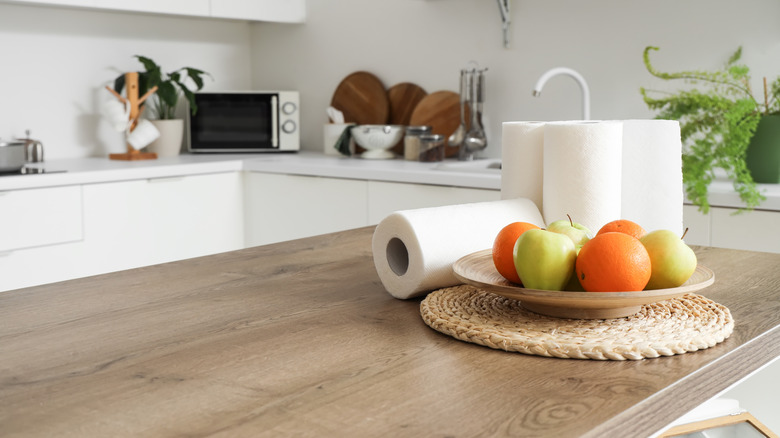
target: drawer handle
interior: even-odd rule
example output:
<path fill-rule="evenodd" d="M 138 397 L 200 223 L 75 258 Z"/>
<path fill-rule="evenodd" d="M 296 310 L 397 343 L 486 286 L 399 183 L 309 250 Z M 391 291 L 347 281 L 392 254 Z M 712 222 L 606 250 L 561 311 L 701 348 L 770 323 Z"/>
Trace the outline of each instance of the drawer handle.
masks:
<path fill-rule="evenodd" d="M 174 182 L 183 180 L 185 178 L 182 176 L 175 176 L 171 177 L 167 177 L 151 178 L 147 179 L 148 184 L 149 183 L 159 183 Z"/>

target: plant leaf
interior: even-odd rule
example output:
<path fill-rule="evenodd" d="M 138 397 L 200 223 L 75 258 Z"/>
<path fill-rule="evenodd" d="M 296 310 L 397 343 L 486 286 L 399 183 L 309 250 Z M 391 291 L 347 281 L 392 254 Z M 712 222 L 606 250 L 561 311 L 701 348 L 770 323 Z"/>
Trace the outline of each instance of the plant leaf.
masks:
<path fill-rule="evenodd" d="M 196 115 L 198 107 L 195 100 L 195 96 L 193 92 L 186 87 L 182 82 L 176 82 L 183 94 L 187 100 L 189 104 L 190 110 L 192 115 Z"/>
<path fill-rule="evenodd" d="M 121 94 L 124 88 L 125 84 L 125 75 L 123 74 L 117 77 L 114 82 L 114 89 L 116 92 Z"/>
<path fill-rule="evenodd" d="M 151 59 L 150 58 L 139 55 L 135 55 L 135 56 L 142 64 L 147 71 L 158 70 L 161 68 Z"/>
<path fill-rule="evenodd" d="M 204 82 L 202 76 L 205 75 L 209 75 L 201 70 L 189 67 L 185 67 L 188 76 L 196 85 L 196 90 L 200 90 L 204 87 Z"/>
<path fill-rule="evenodd" d="M 167 81 L 158 85 L 157 95 L 159 99 L 163 102 L 168 106 L 175 106 L 177 102 L 178 98 L 177 91 L 173 83 Z"/>
<path fill-rule="evenodd" d="M 647 46 L 643 54 L 645 65 L 650 74 L 664 80 L 682 80 L 687 83 L 704 85 L 701 89 L 695 88 L 655 97 L 646 88 L 640 88 L 640 94 L 649 108 L 658 111 L 656 119 L 679 120 L 683 150 L 683 177 L 686 196 L 705 213 L 709 210 L 708 188 L 714 177 L 714 168 L 722 168 L 733 181 L 734 187 L 748 210 L 759 205 L 763 198 L 751 176 L 745 162 L 746 152 L 761 116 L 761 104 L 752 95 L 749 85 L 749 67 L 737 63 L 741 57 L 741 47 L 731 56 L 722 70 L 710 71 L 691 70 L 674 73 L 665 73 L 654 69 L 650 62 L 649 53 L 659 48 Z M 772 100 L 771 107 L 780 110 L 777 97 L 780 97 L 780 77 L 772 85 Z"/>

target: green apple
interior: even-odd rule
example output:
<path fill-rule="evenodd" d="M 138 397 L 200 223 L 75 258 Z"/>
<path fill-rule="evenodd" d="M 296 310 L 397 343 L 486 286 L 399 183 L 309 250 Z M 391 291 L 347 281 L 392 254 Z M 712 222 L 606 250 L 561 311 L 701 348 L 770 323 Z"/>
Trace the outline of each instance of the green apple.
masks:
<path fill-rule="evenodd" d="M 645 289 L 658 289 L 678 287 L 687 281 L 695 271 L 697 264 L 697 259 L 693 250 L 676 234 L 669 230 L 656 230 L 646 234 L 640 240 L 647 250 L 651 261 L 651 277 Z"/>
<path fill-rule="evenodd" d="M 561 234 L 539 229 L 531 229 L 524 232 L 515 243 L 514 252 L 514 263 L 519 277 L 526 288 L 548 290 L 563 290 L 569 281 L 573 273 L 576 256 L 576 249 L 573 242 L 568 236 Z"/>
<path fill-rule="evenodd" d="M 571 239 L 575 246 L 579 248 L 587 242 L 591 238 L 592 234 L 589 229 L 581 224 L 573 222 L 570 216 L 567 215 L 568 219 L 555 221 L 549 224 L 546 229 L 549 231 L 565 235 Z"/>
<path fill-rule="evenodd" d="M 576 257 L 575 260 L 575 269 L 569 281 L 563 290 L 568 291 L 581 292 L 585 292 L 585 290 L 582 286 L 577 277 L 576 272 Z M 576 247 L 576 251 L 575 255 L 578 257 L 581 249 L 581 245 L 580 247 Z"/>

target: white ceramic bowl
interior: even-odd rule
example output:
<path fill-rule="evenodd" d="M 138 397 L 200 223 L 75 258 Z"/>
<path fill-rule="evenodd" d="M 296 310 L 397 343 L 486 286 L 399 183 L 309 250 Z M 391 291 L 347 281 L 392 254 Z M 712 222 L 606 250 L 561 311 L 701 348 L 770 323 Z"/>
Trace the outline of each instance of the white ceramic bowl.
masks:
<path fill-rule="evenodd" d="M 405 131 L 405 127 L 401 125 L 359 125 L 351 128 L 352 136 L 357 144 L 367 150 L 361 154 L 361 158 L 374 159 L 390 159 L 395 157 L 394 153 L 388 150 L 398 143 L 401 139 Z"/>

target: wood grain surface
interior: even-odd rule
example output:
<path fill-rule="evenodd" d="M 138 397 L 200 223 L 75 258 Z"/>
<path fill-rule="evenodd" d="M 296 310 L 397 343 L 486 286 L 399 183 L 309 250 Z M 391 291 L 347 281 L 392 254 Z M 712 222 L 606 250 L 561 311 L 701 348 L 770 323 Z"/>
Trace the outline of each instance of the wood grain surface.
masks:
<path fill-rule="evenodd" d="M 459 126 L 461 118 L 460 113 L 460 95 L 451 91 L 442 90 L 429 94 L 422 99 L 415 108 L 411 116 L 410 121 L 410 125 L 428 125 L 432 127 L 432 133 L 443 135 L 447 139 L 456 129 Z M 458 147 L 451 147 L 447 144 L 445 155 L 448 157 L 454 157 L 458 155 Z"/>
<path fill-rule="evenodd" d="M 389 124 L 400 125 L 409 125 L 412 113 L 418 104 L 427 94 L 423 88 L 416 84 L 408 82 L 404 82 L 392 86 L 387 90 L 387 94 L 389 102 Z M 391 150 L 395 153 L 403 156 L 404 152 L 404 144 L 402 139 L 399 143 L 394 146 Z"/>
<path fill-rule="evenodd" d="M 384 124 L 388 123 L 390 107 L 386 89 L 380 80 L 370 72 L 360 71 L 350 74 L 341 81 L 335 90 L 330 105 L 343 112 L 346 123 L 367 124 Z"/>
<path fill-rule="evenodd" d="M 419 300 L 395 300 L 383 288 L 374 269 L 370 250 L 372 227 L 36 287 L 0 293 L 0 431 L 3 437 L 164 436 L 335 436 L 400 436 L 647 437 L 780 354 L 780 254 L 697 247 L 698 260 L 716 273 L 716 281 L 703 295 L 729 307 L 737 324 L 731 337 L 718 346 L 696 353 L 632 362 L 608 362 L 554 359 L 503 352 L 456 340 L 426 327 L 419 314 Z"/>

